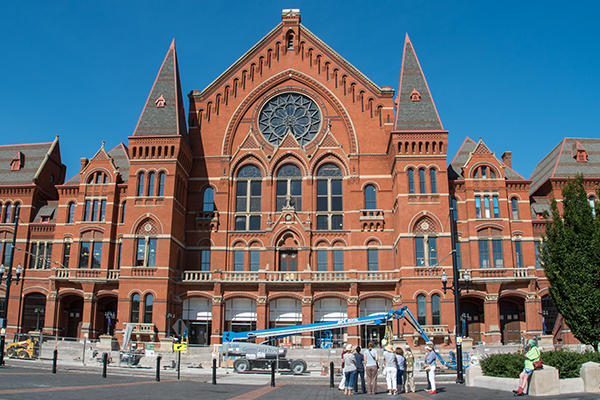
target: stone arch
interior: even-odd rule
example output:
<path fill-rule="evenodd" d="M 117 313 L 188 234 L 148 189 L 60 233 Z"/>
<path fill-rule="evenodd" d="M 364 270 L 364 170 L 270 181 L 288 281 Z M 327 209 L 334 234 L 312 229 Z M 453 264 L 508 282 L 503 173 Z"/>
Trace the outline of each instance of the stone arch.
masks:
<path fill-rule="evenodd" d="M 380 193 L 381 189 L 378 183 L 374 181 L 370 180 L 365 182 L 361 185 L 361 192 L 364 192 L 365 188 L 369 185 L 374 186 L 377 190 L 378 193 L 379 191 Z"/>
<path fill-rule="evenodd" d="M 325 247 L 329 247 L 331 246 L 331 242 L 326 238 L 319 238 L 313 243 L 313 247 L 320 247 L 318 246 Z M 325 243 L 325 246 L 322 246 L 323 243 Z"/>
<path fill-rule="evenodd" d="M 187 299 L 199 297 L 207 299 L 212 301 L 212 300 L 214 296 L 212 294 L 204 292 L 198 291 L 189 291 L 181 293 L 178 296 L 183 300 L 187 300 Z"/>
<path fill-rule="evenodd" d="M 428 211 L 421 211 L 413 216 L 413 218 L 409 221 L 408 226 L 408 232 L 412 232 L 416 229 L 416 224 L 420 221 L 422 217 L 427 217 L 431 218 L 436 225 L 436 232 L 440 233 L 444 232 L 443 226 L 439 218 L 434 214 Z"/>
<path fill-rule="evenodd" d="M 364 241 L 364 246 L 368 246 L 366 247 L 373 246 L 382 246 L 381 240 L 378 237 L 372 236 L 367 238 Z"/>
<path fill-rule="evenodd" d="M 276 171 L 281 167 L 286 164 L 290 163 L 298 166 L 301 170 L 304 178 L 309 174 L 309 167 L 306 163 L 300 156 L 300 155 L 292 151 L 287 151 L 284 153 L 279 155 L 274 159 L 272 160 L 270 169 L 269 170 L 269 176 L 274 177 L 276 176 Z"/>
<path fill-rule="evenodd" d="M 235 111 L 227 127 L 222 146 L 222 154 L 230 156 L 233 152 L 233 137 L 242 121 L 242 118 L 248 111 L 252 107 L 264 96 L 266 102 L 266 95 L 286 80 L 292 80 L 300 84 L 308 86 L 311 89 L 320 97 L 328 100 L 328 104 L 332 106 L 336 113 L 340 115 L 342 122 L 345 126 L 350 146 L 348 153 L 358 153 L 358 142 L 355 129 L 352 120 L 345 108 L 331 91 L 316 80 L 306 75 L 294 70 L 289 69 L 276 75 L 260 85 L 247 95 Z M 322 130 L 326 129 L 323 125 Z"/>
<path fill-rule="evenodd" d="M 290 292 L 279 292 L 277 293 L 269 294 L 268 298 L 268 302 L 272 302 L 272 301 L 284 298 L 290 298 L 295 300 L 302 301 L 303 296 L 299 294 Z"/>
<path fill-rule="evenodd" d="M 23 296 L 35 293 L 38 293 L 47 296 L 50 292 L 48 289 L 40 286 L 32 286 L 34 287 L 30 287 L 23 289 L 22 294 Z M 83 295 L 83 293 L 80 294 Z M 5 287 L 4 290 L 5 292 Z"/>
<path fill-rule="evenodd" d="M 244 248 L 248 247 L 248 244 L 245 239 L 241 238 L 236 238 L 231 242 L 230 247 L 234 248 L 236 247 L 244 247 Z M 240 245 L 241 243 L 241 246 Z"/>
<path fill-rule="evenodd" d="M 232 293 L 228 293 L 223 296 L 223 301 L 232 300 L 230 299 L 239 298 L 247 298 L 252 300 L 257 301 L 258 296 L 255 295 L 251 293 L 245 292 L 230 292 Z"/>
<path fill-rule="evenodd" d="M 268 173 L 269 170 L 266 164 L 258 154 L 252 151 L 250 151 L 241 155 L 238 159 L 234 160 L 230 165 L 230 170 L 229 172 L 231 180 L 236 178 L 236 174 L 239 170 L 241 168 L 246 165 L 253 165 L 260 169 L 262 174 L 263 174 L 263 178 L 269 176 Z"/>
<path fill-rule="evenodd" d="M 463 292 L 465 293 L 461 292 L 460 298 L 462 302 L 463 299 L 475 299 L 484 301 L 487 295 L 487 293 L 482 291 L 472 290 L 470 290 L 469 293 Z"/>
<path fill-rule="evenodd" d="M 359 296 L 359 302 L 370 298 L 384 298 L 393 302 L 394 298 L 394 296 L 388 293 L 382 292 L 367 292 L 369 293 L 364 293 L 360 295 Z"/>
<path fill-rule="evenodd" d="M 278 243 L 283 239 L 287 240 L 287 236 L 284 238 L 285 235 L 293 235 L 297 242 L 296 247 L 302 247 L 306 246 L 305 239 L 301 232 L 295 227 L 289 227 L 285 226 L 280 228 L 273 236 L 273 238 L 271 242 L 271 246 L 280 247 Z"/>
<path fill-rule="evenodd" d="M 158 230 L 158 234 L 162 234 L 164 232 L 164 228 L 158 217 L 152 213 L 146 213 L 139 216 L 134 222 L 131 227 L 130 234 L 135 234 L 139 228 L 141 228 L 142 224 L 147 220 L 151 220 L 155 223 Z"/>
<path fill-rule="evenodd" d="M 331 163 L 337 165 L 342 170 L 343 174 L 342 178 L 349 175 L 349 167 L 346 162 L 342 159 L 340 155 L 331 151 L 326 151 L 315 158 L 312 165 L 311 176 L 314 178 L 318 169 L 323 165 L 327 163 Z M 333 158 L 328 160 L 324 160 L 327 157 Z"/>
<path fill-rule="evenodd" d="M 348 300 L 349 296 L 345 294 L 337 292 L 322 292 L 324 293 L 320 293 L 313 295 L 313 303 L 316 301 L 321 300 L 325 298 L 337 298 L 346 301 Z"/>
<path fill-rule="evenodd" d="M 498 299 L 504 299 L 508 297 L 517 297 L 522 299 L 526 299 L 528 293 L 521 290 L 512 290 L 508 289 L 510 290 L 504 290 L 499 293 Z"/>

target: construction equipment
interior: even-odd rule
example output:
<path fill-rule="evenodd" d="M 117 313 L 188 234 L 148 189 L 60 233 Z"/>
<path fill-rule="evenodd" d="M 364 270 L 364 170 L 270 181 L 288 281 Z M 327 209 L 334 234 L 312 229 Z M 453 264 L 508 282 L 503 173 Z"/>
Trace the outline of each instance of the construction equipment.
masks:
<path fill-rule="evenodd" d="M 268 370 L 275 361 L 279 369 L 288 369 L 297 374 L 303 374 L 306 370 L 306 363 L 302 360 L 286 360 L 287 350 L 279 347 L 263 344 L 271 340 L 278 339 L 307 332 L 317 332 L 341 328 L 368 324 L 379 325 L 395 319 L 405 318 L 428 344 L 433 342 L 406 305 L 398 309 L 385 313 L 368 316 L 335 321 L 251 331 L 239 332 L 223 331 L 223 346 L 222 351 L 225 356 L 240 356 L 234 363 L 234 369 L 238 372 L 248 372 L 255 368 Z M 444 365 L 450 367 L 450 363 L 443 360 L 433 344 L 431 344 L 439 361 Z M 247 340 L 269 339 L 260 344 L 248 343 Z"/>
<path fill-rule="evenodd" d="M 30 359 L 39 357 L 39 338 L 36 337 L 29 334 L 15 334 L 13 343 L 9 344 L 6 349 L 7 356 L 12 358 L 17 357 L 23 359 Z"/>

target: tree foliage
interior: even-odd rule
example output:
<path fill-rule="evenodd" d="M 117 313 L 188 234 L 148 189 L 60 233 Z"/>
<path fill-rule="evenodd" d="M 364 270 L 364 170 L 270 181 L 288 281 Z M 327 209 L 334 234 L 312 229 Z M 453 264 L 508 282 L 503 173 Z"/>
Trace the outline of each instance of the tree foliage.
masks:
<path fill-rule="evenodd" d="M 563 211 L 561 216 L 557 201 L 553 200 L 551 204 L 551 217 L 546 224 L 546 230 L 540 250 L 540 258 L 550 285 L 549 293 L 555 305 L 576 338 L 583 343 L 592 345 L 597 352 L 600 339 L 600 209 L 595 212 L 589 202 L 582 175 L 577 175 L 575 179 L 567 181 L 562 191 L 562 201 Z"/>

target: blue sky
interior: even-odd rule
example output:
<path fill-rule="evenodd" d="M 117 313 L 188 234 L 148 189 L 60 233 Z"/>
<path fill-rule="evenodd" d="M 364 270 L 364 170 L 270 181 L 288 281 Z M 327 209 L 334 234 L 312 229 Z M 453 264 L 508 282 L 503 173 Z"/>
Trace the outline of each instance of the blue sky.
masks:
<path fill-rule="evenodd" d="M 600 137 L 597 121 L 600 115 L 600 34 L 598 22 L 600 2 L 596 1 L 388 1 L 211 1 L 33 1 L 4 2 L 0 19 L 2 58 L 0 66 L 2 105 L 0 109 L 2 144 L 49 142 L 58 134 L 68 179 L 78 171 L 80 157 L 92 157 L 105 139 L 108 149 L 122 142 L 127 144 L 172 39 L 176 39 L 183 93 L 204 88 L 280 22 L 282 8 L 300 8 L 303 24 L 380 86 L 398 87 L 404 36 L 408 32 L 419 58 L 443 124 L 450 133 L 448 156 L 449 163 L 467 135 L 476 141 L 480 136 L 499 158 L 505 150 L 513 151 L 513 168 L 527 179 L 537 164 L 563 137 Z"/>

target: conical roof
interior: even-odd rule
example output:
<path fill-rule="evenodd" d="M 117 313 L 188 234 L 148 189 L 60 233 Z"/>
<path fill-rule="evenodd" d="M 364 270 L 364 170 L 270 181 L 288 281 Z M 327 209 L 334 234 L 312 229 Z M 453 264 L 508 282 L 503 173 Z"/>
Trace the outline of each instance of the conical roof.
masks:
<path fill-rule="evenodd" d="M 443 130 L 433 99 L 431 96 L 426 80 L 411 42 L 407 34 L 405 39 L 403 59 L 400 78 L 399 89 L 396 102 L 397 102 L 395 125 L 395 130 L 399 131 L 416 130 L 423 130 L 427 131 L 436 130 Z"/>
<path fill-rule="evenodd" d="M 185 117 L 185 112 L 179 74 L 177 57 L 175 45 L 175 41 L 173 40 L 158 74 L 134 132 L 133 136 L 137 137 L 152 136 L 173 136 L 180 135 L 188 142 L 187 127 Z"/>

